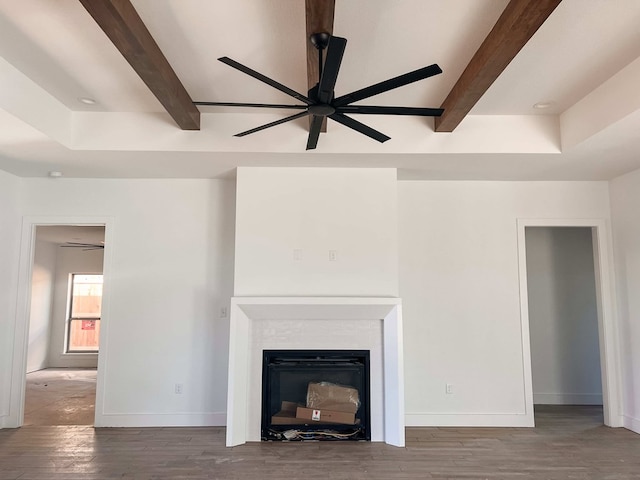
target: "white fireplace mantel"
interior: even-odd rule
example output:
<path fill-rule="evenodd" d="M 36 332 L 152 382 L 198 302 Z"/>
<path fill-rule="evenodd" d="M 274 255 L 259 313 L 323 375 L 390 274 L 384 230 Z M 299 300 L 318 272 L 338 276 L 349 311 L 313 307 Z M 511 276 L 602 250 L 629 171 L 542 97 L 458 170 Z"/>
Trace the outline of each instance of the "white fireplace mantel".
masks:
<path fill-rule="evenodd" d="M 335 348 L 336 342 L 346 348 L 369 349 L 379 362 L 372 361 L 371 374 L 372 387 L 377 381 L 381 398 L 371 398 L 372 441 L 381 441 L 397 446 L 405 446 L 404 403 L 403 340 L 401 304 L 400 298 L 384 297 L 233 297 L 231 301 L 230 318 L 230 335 L 226 446 L 233 446 L 260 439 L 260 403 L 261 385 L 256 385 L 261 366 L 262 353 L 256 345 L 267 348 L 280 347 L 284 341 L 292 348 L 298 348 L 302 334 L 314 347 Z M 361 328 L 365 335 L 354 335 L 354 328 Z M 268 324 L 268 336 L 261 327 Z M 270 341 L 280 343 L 271 345 Z M 376 394 L 372 388 L 372 397 Z"/>

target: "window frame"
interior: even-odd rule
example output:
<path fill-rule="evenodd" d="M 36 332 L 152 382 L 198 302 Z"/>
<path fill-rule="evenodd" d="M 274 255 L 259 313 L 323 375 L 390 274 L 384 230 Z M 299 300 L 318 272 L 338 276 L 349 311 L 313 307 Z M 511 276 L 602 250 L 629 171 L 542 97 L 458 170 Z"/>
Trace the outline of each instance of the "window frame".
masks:
<path fill-rule="evenodd" d="M 75 284 L 74 280 L 76 276 L 87 275 L 100 276 L 104 279 L 103 273 L 85 273 L 75 272 L 69 274 L 69 281 L 67 293 L 67 313 L 65 321 L 65 342 L 64 355 L 87 354 L 97 355 L 101 346 L 98 338 L 98 349 L 94 350 L 90 350 L 70 349 L 71 340 L 72 322 L 77 321 L 90 320 L 100 322 L 102 315 L 102 308 L 100 308 L 100 315 L 96 317 L 73 317 L 73 306 L 74 288 Z"/>

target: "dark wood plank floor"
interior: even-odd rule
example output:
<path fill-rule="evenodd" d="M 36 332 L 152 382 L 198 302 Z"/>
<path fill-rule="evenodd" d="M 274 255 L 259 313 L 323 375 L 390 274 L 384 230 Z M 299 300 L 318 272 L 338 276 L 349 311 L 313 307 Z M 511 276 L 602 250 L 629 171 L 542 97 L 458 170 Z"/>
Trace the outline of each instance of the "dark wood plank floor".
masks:
<path fill-rule="evenodd" d="M 73 479 L 304 479 L 310 478 L 353 479 L 594 479 L 640 479 L 640 436 L 623 429 L 612 429 L 602 426 L 601 408 L 592 407 L 540 407 L 536 413 L 538 427 L 534 429 L 516 428 L 407 428 L 407 448 L 397 448 L 378 443 L 340 442 L 288 443 L 253 443 L 233 448 L 224 447 L 225 428 L 161 428 L 97 429 L 87 426 L 28 426 L 13 430 L 0 430 L 0 479 L 40 480 Z"/>

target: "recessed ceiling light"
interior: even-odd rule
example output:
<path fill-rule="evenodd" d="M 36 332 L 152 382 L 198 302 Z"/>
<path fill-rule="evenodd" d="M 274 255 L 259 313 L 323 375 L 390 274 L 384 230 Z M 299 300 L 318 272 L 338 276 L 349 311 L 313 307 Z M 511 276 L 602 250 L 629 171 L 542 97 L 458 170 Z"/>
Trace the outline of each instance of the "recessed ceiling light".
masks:
<path fill-rule="evenodd" d="M 59 178 L 63 176 L 63 173 L 59 171 L 50 171 L 49 173 L 48 171 L 48 176 L 52 178 Z"/>
<path fill-rule="evenodd" d="M 93 105 L 97 103 L 96 100 L 93 99 L 88 97 L 81 97 L 77 99 L 82 103 L 86 104 L 87 105 Z"/>
<path fill-rule="evenodd" d="M 533 108 L 538 109 L 545 109 L 550 107 L 554 105 L 554 102 L 550 101 L 545 101 L 547 102 L 539 102 L 533 105 Z"/>

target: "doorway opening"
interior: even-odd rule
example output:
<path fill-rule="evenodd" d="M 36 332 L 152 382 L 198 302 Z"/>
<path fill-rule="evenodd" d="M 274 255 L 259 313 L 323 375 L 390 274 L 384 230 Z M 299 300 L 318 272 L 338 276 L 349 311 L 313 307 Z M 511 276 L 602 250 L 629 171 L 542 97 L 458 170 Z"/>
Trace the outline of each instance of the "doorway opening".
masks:
<path fill-rule="evenodd" d="M 45 225 L 36 225 L 32 259 L 27 344 L 26 375 L 24 401 L 24 425 L 94 425 L 95 407 L 102 297 L 105 226 Z"/>
<path fill-rule="evenodd" d="M 592 227 L 525 227 L 528 296 L 534 412 L 538 422 L 543 418 L 552 420 L 555 415 L 587 415 L 602 418 L 602 390 L 600 356 L 598 333 L 598 304 L 597 300 Z"/>
<path fill-rule="evenodd" d="M 525 382 L 525 413 L 534 426 L 534 411 L 545 422 L 568 415 L 597 416 L 607 426 L 622 427 L 619 402 L 617 344 L 610 269 L 611 257 L 608 231 L 604 220 L 574 219 L 533 220 L 518 219 L 518 243 L 520 279 L 523 359 Z"/>

